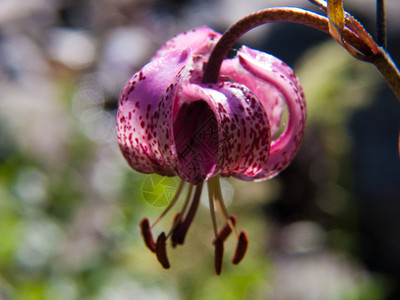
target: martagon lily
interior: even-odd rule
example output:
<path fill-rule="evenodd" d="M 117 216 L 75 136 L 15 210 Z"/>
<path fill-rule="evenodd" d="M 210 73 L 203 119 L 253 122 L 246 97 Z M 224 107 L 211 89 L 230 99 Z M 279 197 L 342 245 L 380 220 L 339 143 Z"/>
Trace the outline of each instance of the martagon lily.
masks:
<path fill-rule="evenodd" d="M 204 26 L 178 35 L 164 44 L 147 64 L 128 81 L 120 97 L 116 124 L 117 136 L 120 148 L 129 165 L 141 173 L 155 173 L 165 176 L 179 176 L 181 180 L 173 199 L 158 219 L 151 226 L 148 218 L 143 218 L 140 225 L 144 240 L 149 249 L 154 252 L 164 268 L 170 267 L 166 251 L 166 241 L 170 238 L 173 247 L 182 243 L 197 211 L 204 181 L 207 181 L 211 218 L 215 237 L 213 241 L 215 248 L 215 267 L 217 274 L 221 273 L 224 243 L 225 239 L 233 232 L 238 240 L 232 262 L 237 265 L 245 255 L 248 245 L 248 238 L 244 231 L 236 232 L 236 216 L 229 214 L 222 198 L 219 176 L 230 176 L 249 181 L 260 181 L 272 178 L 286 168 L 293 159 L 303 139 L 306 115 L 304 98 L 301 85 L 290 67 L 271 55 L 243 46 L 237 52 L 235 58 L 225 58 L 229 50 L 237 39 L 247 31 L 262 24 L 278 21 L 293 22 L 309 26 L 330 34 L 354 57 L 374 64 L 381 73 L 395 94 L 400 100 L 400 72 L 384 48 L 377 45 L 362 25 L 352 16 L 343 9 L 342 0 L 309 0 L 327 13 L 328 17 L 301 8 L 287 7 L 268 8 L 246 16 L 234 24 L 222 35 Z M 186 198 L 180 211 L 175 214 L 171 228 L 167 233 L 162 232 L 154 242 L 151 230 L 177 203 L 185 184 L 189 185 Z M 284 104 L 288 111 L 286 128 L 280 133 Z M 218 232 L 214 206 L 220 217 L 222 225 Z"/>
<path fill-rule="evenodd" d="M 219 176 L 230 176 L 249 181 L 260 181 L 269 179 L 277 175 L 293 160 L 303 137 L 306 117 L 305 102 L 301 86 L 292 69 L 280 60 L 268 54 L 243 46 L 237 52 L 235 58 L 226 58 L 222 61 L 217 83 L 203 83 L 204 68 L 214 47 L 222 35 L 206 27 L 200 27 L 176 36 L 161 47 L 148 64 L 135 74 L 126 85 L 120 97 L 116 125 L 118 142 L 125 159 L 132 168 L 142 173 L 155 173 L 165 176 L 178 176 L 182 179 L 175 196 L 160 217 L 151 226 L 147 217 L 141 220 L 141 229 L 146 245 L 153 251 L 164 268 L 170 267 L 166 252 L 166 242 L 169 238 L 174 246 L 182 244 L 198 207 L 203 183 L 207 182 L 211 216 L 214 233 L 215 265 L 217 274 L 221 273 L 224 241 L 232 231 L 238 240 L 232 262 L 237 265 L 244 256 L 248 246 L 247 233 L 236 230 L 236 217 L 228 213 L 222 197 Z M 161 218 L 165 216 L 177 202 L 186 183 L 189 187 L 183 207 L 175 215 L 172 226 L 167 233 L 162 232 L 154 242 L 151 231 Z M 286 128 L 281 133 L 279 129 L 285 104 L 288 111 Z M 222 227 L 218 230 L 214 207 L 220 216 Z"/>

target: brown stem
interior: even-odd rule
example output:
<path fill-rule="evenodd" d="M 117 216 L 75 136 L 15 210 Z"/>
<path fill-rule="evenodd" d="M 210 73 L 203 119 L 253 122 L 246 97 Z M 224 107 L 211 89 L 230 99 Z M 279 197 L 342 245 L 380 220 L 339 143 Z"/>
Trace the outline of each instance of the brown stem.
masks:
<path fill-rule="evenodd" d="M 371 36 L 357 20 L 350 14 L 345 11 L 344 10 L 345 20 L 345 27 L 356 33 L 371 50 L 375 55 L 379 50 L 375 42 Z M 327 2 L 323 0 L 308 0 L 311 2 L 316 5 L 323 11 L 328 14 L 328 11 Z M 348 50 L 347 46 L 346 48 L 345 46 L 346 50 Z"/>
<path fill-rule="evenodd" d="M 400 102 L 400 72 L 388 53 L 386 52 L 384 48 L 379 48 L 379 53 L 373 57 L 372 62 L 380 72 L 383 76 L 395 95 Z"/>
<path fill-rule="evenodd" d="M 386 25 L 385 4 L 385 0 L 377 0 L 377 15 L 376 13 L 377 21 L 377 41 L 378 45 L 384 47 L 382 48 L 387 49 L 386 30 Z"/>
<path fill-rule="evenodd" d="M 220 67 L 223 59 L 225 58 L 229 50 L 240 36 L 241 36 L 248 31 L 260 25 L 272 22 L 283 21 L 297 23 L 312 27 L 329 34 L 329 21 L 326 17 L 304 9 L 288 7 L 277 7 L 275 8 L 269 8 L 249 15 L 240 20 L 228 29 L 223 35 L 214 48 L 206 67 L 203 77 L 203 83 L 216 83 L 218 80 Z M 373 53 L 368 45 L 356 33 L 345 27 L 343 34 L 346 41 L 355 48 L 367 57 L 373 56 Z"/>
<path fill-rule="evenodd" d="M 220 67 L 228 52 L 238 38 L 248 31 L 260 25 L 272 22 L 283 21 L 297 23 L 312 27 L 321 31 L 329 34 L 329 21 L 326 17 L 304 9 L 288 7 L 278 7 L 274 8 L 269 8 L 249 15 L 240 20 L 229 28 L 223 35 L 214 48 L 211 54 L 205 69 L 202 81 L 204 83 L 216 83 L 218 80 Z M 369 34 L 365 30 L 362 25 L 349 14 L 346 12 L 346 26 L 343 30 L 343 40 L 358 51 L 363 56 L 363 60 L 373 63 L 381 73 L 399 100 L 400 102 L 400 75 L 399 70 L 386 51 L 382 48 L 378 47 Z"/>
<path fill-rule="evenodd" d="M 171 238 L 173 242 L 173 244 L 183 244 L 184 242 L 185 237 L 190 226 L 193 220 L 199 204 L 203 185 L 203 181 L 196 186 L 196 188 L 195 193 L 191 204 L 188 212 L 184 220 L 180 223 L 177 226 L 173 233 Z"/>

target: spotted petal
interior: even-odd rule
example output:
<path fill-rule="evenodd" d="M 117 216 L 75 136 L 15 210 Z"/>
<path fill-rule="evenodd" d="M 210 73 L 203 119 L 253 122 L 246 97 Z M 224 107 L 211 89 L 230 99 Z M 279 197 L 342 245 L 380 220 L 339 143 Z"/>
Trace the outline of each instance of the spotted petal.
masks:
<path fill-rule="evenodd" d="M 156 53 L 151 60 L 155 60 L 168 54 L 169 53 L 184 49 L 190 53 L 191 59 L 186 62 L 186 74 L 184 80 L 196 83 L 200 83 L 202 81 L 203 71 L 203 66 L 207 61 L 215 45 L 221 37 L 220 33 L 214 31 L 208 27 L 203 26 L 181 33 L 167 41 Z"/>
<path fill-rule="evenodd" d="M 261 52 L 243 46 L 238 52 L 238 55 L 231 59 L 225 59 L 222 64 L 220 72 L 221 79 L 225 80 L 227 79 L 234 82 L 238 82 L 247 86 L 257 97 L 262 103 L 268 115 L 270 123 L 272 136 L 274 136 L 278 130 L 281 121 L 281 117 L 283 109 L 283 97 L 281 92 L 270 82 L 258 76 L 251 71 L 247 69 L 245 64 L 243 64 L 245 52 L 246 50 L 250 52 L 261 53 Z M 275 65 L 280 65 L 282 62 L 278 59 L 270 55 L 262 53 L 266 55 L 261 57 L 264 61 L 264 66 L 267 72 L 272 72 L 271 67 Z"/>
<path fill-rule="evenodd" d="M 305 106 L 301 88 L 291 69 L 279 60 L 267 54 L 243 46 L 235 59 L 225 59 L 222 64 L 220 82 L 216 84 L 201 84 L 203 65 L 220 35 L 206 27 L 201 27 L 177 36 L 166 43 L 156 54 L 151 61 L 132 77 L 121 94 L 117 118 L 117 135 L 121 150 L 131 167 L 142 173 L 156 173 L 169 176 L 177 175 L 186 181 L 195 184 L 218 174 L 226 176 L 234 175 L 245 180 L 263 180 L 273 177 L 289 164 L 297 150 L 303 135 L 305 118 Z M 271 142 L 271 138 L 277 131 L 281 118 L 283 100 L 289 109 L 289 121 L 286 130 L 275 140 Z"/>
<path fill-rule="evenodd" d="M 163 175 L 174 175 L 173 170 L 176 164 L 176 152 L 174 145 L 172 126 L 173 112 L 173 105 L 177 87 L 185 65 L 188 59 L 188 51 L 174 51 L 149 63 L 133 76 L 124 89 L 120 97 L 117 115 L 117 138 L 122 152 L 130 166 L 141 173 L 157 173 Z"/>
<path fill-rule="evenodd" d="M 194 60 L 195 65 L 197 66 L 199 70 L 202 70 L 203 65 L 202 64 L 206 62 L 214 47 L 217 41 L 220 39 L 221 35 L 220 33 L 214 31 L 208 27 L 202 26 L 179 34 L 168 41 L 159 49 L 153 57 L 153 60 L 166 55 L 167 53 L 178 50 L 187 49 L 191 54 Z"/>
<path fill-rule="evenodd" d="M 262 171 L 255 176 L 237 176 L 245 180 L 263 180 L 271 178 L 287 167 L 294 157 L 299 147 L 303 137 L 306 117 L 305 102 L 301 86 L 297 78 L 291 68 L 277 58 L 262 52 L 243 46 L 238 52 L 237 58 L 223 61 L 221 71 L 221 76 L 227 76 L 232 80 L 244 84 L 251 89 L 263 104 L 269 118 L 272 130 L 272 136 L 276 131 L 280 123 L 282 108 L 280 99 L 284 100 L 287 106 L 289 114 L 287 126 L 285 130 L 276 140 L 272 141 L 268 162 L 264 166 Z"/>
<path fill-rule="evenodd" d="M 226 176 L 238 174 L 243 174 L 247 176 L 253 176 L 260 172 L 268 160 L 269 146 L 271 141 L 268 118 L 264 110 L 262 105 L 251 91 L 243 85 L 229 82 L 214 84 L 201 84 L 203 85 L 190 84 L 184 85 L 182 89 L 182 94 L 186 98 L 186 102 L 195 101 L 204 101 L 213 113 L 214 114 L 207 119 L 201 116 L 205 121 L 202 126 L 196 127 L 197 133 L 191 135 L 192 138 L 196 139 L 196 135 L 202 136 L 208 134 L 213 143 L 203 143 L 200 147 L 195 156 L 200 157 L 218 157 L 215 168 L 210 170 L 206 177 L 207 178 L 220 174 Z M 192 120 L 198 118 L 200 111 L 195 111 L 192 107 L 191 114 L 185 116 L 186 125 Z M 198 161 L 198 168 L 205 165 L 202 161 Z"/>

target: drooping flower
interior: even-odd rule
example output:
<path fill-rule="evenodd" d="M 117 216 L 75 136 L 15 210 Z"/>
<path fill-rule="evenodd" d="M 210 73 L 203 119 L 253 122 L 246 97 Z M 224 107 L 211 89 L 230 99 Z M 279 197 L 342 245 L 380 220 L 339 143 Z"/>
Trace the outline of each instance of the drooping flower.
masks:
<path fill-rule="evenodd" d="M 207 180 L 214 235 L 216 273 L 221 272 L 223 249 L 223 242 L 232 231 L 236 235 L 238 243 L 232 262 L 238 264 L 245 254 L 248 242 L 246 232 L 236 232 L 236 217 L 228 213 L 223 201 L 218 176 L 234 176 L 242 180 L 257 181 L 269 179 L 275 176 L 289 164 L 297 152 L 303 136 L 306 116 L 304 97 L 298 79 L 290 68 L 280 60 L 268 54 L 242 46 L 234 58 L 223 60 L 218 83 L 202 83 L 204 66 L 221 35 L 206 27 L 200 27 L 174 37 L 158 50 L 153 59 L 129 80 L 120 97 L 116 124 L 119 146 L 129 165 L 141 173 L 155 173 L 166 176 L 179 176 L 182 180 L 172 201 L 156 222 L 151 227 L 148 219 L 144 218 L 141 223 L 142 234 L 147 246 L 156 254 L 158 259 L 165 268 L 169 267 L 166 251 L 166 240 L 170 237 L 173 246 L 183 243 L 198 206 L 203 184 Z M 189 184 L 188 194 L 182 209 L 175 216 L 172 227 L 168 233 L 161 233 L 155 243 L 150 230 L 177 202 L 185 183 Z M 281 121 L 284 105 L 288 106 L 288 117 L 286 129 L 276 138 Z M 223 223 L 222 227 L 218 232 L 214 209 L 214 203 Z"/>

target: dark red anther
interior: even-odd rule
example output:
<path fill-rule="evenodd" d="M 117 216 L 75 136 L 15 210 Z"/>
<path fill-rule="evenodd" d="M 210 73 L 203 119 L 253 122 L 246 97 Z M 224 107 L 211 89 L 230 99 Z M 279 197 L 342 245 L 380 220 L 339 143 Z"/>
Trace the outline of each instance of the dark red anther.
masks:
<path fill-rule="evenodd" d="M 155 252 L 156 250 L 156 246 L 152 235 L 150 226 L 149 221 L 147 217 L 145 217 L 141 220 L 140 224 L 141 232 L 146 245 L 152 252 Z"/>
<path fill-rule="evenodd" d="M 179 223 L 178 223 L 173 232 L 171 238 L 172 246 L 175 247 L 176 247 L 177 244 L 183 244 L 185 238 L 186 232 L 187 234 L 188 227 L 185 227 L 182 221 Z"/>
<path fill-rule="evenodd" d="M 181 215 L 181 213 L 182 212 L 178 211 L 174 214 L 172 221 L 172 225 L 173 227 L 175 226 L 178 219 Z"/>
<path fill-rule="evenodd" d="M 223 240 L 219 238 L 218 237 L 215 241 L 214 246 L 215 244 L 215 270 L 217 275 L 219 275 L 221 274 L 223 258 L 223 253 L 224 249 Z"/>
<path fill-rule="evenodd" d="M 173 234 L 181 223 L 180 218 L 181 220 L 181 212 L 177 211 L 173 217 L 172 226 L 172 232 Z M 172 236 L 171 239 L 171 243 L 173 248 L 175 248 L 177 244 L 178 243 L 174 240 L 174 236 Z"/>
<path fill-rule="evenodd" d="M 246 251 L 248 247 L 248 238 L 246 233 L 242 230 L 239 235 L 239 237 L 236 249 L 234 255 L 232 259 L 232 263 L 236 265 L 237 263 L 238 265 L 245 255 Z"/>
<path fill-rule="evenodd" d="M 169 261 L 167 256 L 166 247 L 166 236 L 164 232 L 163 232 L 158 236 L 156 244 L 156 248 L 155 252 L 158 260 L 165 269 L 169 269 L 170 267 Z"/>
<path fill-rule="evenodd" d="M 219 231 L 217 235 L 217 237 L 223 240 L 224 241 L 227 239 L 232 231 L 230 226 L 229 226 L 228 222 L 226 222 Z M 235 227 L 236 223 L 237 219 L 235 215 L 232 214 L 230 217 L 230 220 Z M 216 239 L 214 239 L 213 242 L 214 245 L 216 240 Z"/>

